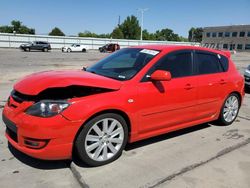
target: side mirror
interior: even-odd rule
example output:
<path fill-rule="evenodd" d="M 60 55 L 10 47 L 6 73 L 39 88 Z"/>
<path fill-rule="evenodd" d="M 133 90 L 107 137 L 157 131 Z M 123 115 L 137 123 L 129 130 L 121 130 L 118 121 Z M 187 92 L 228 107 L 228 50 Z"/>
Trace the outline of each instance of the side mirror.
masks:
<path fill-rule="evenodd" d="M 159 70 L 155 70 L 157 71 L 153 72 L 153 74 L 151 74 L 150 78 L 152 79 L 150 80 L 157 81 L 170 81 L 171 79 L 171 73 L 167 71 Z"/>

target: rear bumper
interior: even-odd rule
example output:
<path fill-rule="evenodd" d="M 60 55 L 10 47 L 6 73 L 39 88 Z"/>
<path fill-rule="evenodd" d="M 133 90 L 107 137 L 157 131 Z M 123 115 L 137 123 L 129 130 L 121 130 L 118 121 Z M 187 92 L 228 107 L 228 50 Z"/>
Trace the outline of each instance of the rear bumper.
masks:
<path fill-rule="evenodd" d="M 13 110 L 6 104 L 3 113 L 3 120 L 6 125 L 6 131 L 5 135 L 8 140 L 13 147 L 22 152 L 26 154 L 35 158 L 43 159 L 47 160 L 70 159 L 72 156 L 73 142 L 78 130 L 82 123 L 80 122 L 73 122 L 66 119 L 60 115 L 50 118 L 42 118 L 30 116 L 24 113 L 14 115 Z M 26 139 L 43 140 L 48 141 L 46 145 L 40 149 L 35 149 L 28 147 L 25 143 Z"/>

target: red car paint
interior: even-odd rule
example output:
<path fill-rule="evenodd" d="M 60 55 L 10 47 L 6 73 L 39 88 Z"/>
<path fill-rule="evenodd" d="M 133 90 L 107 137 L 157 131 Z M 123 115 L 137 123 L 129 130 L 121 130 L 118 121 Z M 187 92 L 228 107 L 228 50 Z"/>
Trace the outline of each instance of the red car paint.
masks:
<path fill-rule="evenodd" d="M 222 55 L 229 57 L 228 53 L 220 51 L 198 47 L 188 46 L 140 46 L 140 48 L 158 50 L 161 52 L 154 58 L 130 80 L 124 81 L 120 81 L 90 73 L 81 71 L 51 71 L 33 74 L 26 77 L 15 85 L 14 89 L 22 94 L 31 95 L 35 95 L 48 88 L 64 87 L 73 85 L 82 86 L 90 86 L 109 89 L 113 92 L 106 92 L 99 94 L 73 98 L 69 99 L 71 105 L 59 115 L 47 118 L 37 117 L 26 114 L 24 111 L 34 103 L 25 101 L 19 104 L 11 96 L 9 101 L 5 106 L 3 112 L 4 117 L 18 128 L 18 143 L 6 133 L 7 140 L 17 149 L 31 156 L 42 159 L 66 159 L 71 158 L 75 139 L 79 130 L 89 119 L 97 114 L 107 111 L 113 111 L 121 114 L 129 120 L 130 124 L 129 142 L 133 142 L 158 135 L 210 121 L 216 120 L 219 116 L 220 109 L 225 99 L 230 93 L 235 92 L 239 94 L 242 98 L 244 95 L 244 84 L 243 77 L 237 72 L 233 63 L 229 58 L 229 66 L 228 71 L 214 74 L 197 75 L 186 77 L 173 79 L 156 83 L 148 82 L 140 82 L 151 67 L 160 59 L 165 55 L 171 52 L 179 50 L 199 50 Z M 24 141 L 25 138 L 42 140 L 43 139 L 48 140 L 48 144 L 44 147 L 40 149 L 33 149 L 25 146 Z M 161 74 L 155 76 L 161 77 Z M 158 90 L 162 87 L 162 91 Z"/>

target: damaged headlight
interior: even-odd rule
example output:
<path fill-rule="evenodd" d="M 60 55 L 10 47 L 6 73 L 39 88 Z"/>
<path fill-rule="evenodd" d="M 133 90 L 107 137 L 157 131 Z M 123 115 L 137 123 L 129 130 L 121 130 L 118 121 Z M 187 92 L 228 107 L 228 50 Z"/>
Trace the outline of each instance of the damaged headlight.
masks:
<path fill-rule="evenodd" d="M 56 115 L 60 113 L 68 107 L 71 104 L 66 101 L 58 101 L 45 100 L 38 102 L 34 104 L 26 110 L 26 113 L 30 115 L 41 117 L 51 117 Z"/>

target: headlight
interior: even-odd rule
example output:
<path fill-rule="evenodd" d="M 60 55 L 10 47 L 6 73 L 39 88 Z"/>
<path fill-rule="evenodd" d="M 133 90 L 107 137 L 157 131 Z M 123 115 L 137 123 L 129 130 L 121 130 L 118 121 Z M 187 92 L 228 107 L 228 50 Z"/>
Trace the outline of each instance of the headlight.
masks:
<path fill-rule="evenodd" d="M 51 117 L 61 113 L 64 110 L 71 104 L 66 101 L 56 101 L 44 100 L 39 102 L 38 102 L 34 104 L 26 110 L 26 113 L 30 115 L 41 117 Z"/>

